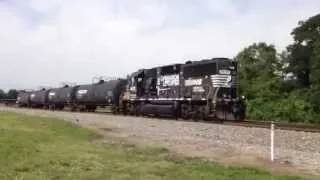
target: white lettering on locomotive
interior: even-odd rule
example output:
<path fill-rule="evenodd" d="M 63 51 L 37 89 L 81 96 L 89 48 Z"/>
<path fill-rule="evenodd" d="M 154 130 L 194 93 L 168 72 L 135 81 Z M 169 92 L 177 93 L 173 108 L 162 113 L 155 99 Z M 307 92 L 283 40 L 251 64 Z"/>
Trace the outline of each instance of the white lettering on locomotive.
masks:
<path fill-rule="evenodd" d="M 197 86 L 202 85 L 202 79 L 189 79 L 185 80 L 185 86 Z"/>
<path fill-rule="evenodd" d="M 205 91 L 203 87 L 201 86 L 194 86 L 192 89 L 193 92 L 204 92 Z"/>
<path fill-rule="evenodd" d="M 50 91 L 49 96 L 55 96 L 55 92 L 51 92 Z"/>
<path fill-rule="evenodd" d="M 172 74 L 174 75 L 169 75 L 161 76 L 158 80 L 158 84 L 163 84 L 161 85 L 165 87 L 168 86 L 178 86 L 179 84 L 179 74 Z"/>
<path fill-rule="evenodd" d="M 87 94 L 87 91 L 89 90 L 78 90 L 77 93 L 80 94 Z"/>
<path fill-rule="evenodd" d="M 129 90 L 132 91 L 136 91 L 136 87 L 135 86 L 131 86 Z"/>

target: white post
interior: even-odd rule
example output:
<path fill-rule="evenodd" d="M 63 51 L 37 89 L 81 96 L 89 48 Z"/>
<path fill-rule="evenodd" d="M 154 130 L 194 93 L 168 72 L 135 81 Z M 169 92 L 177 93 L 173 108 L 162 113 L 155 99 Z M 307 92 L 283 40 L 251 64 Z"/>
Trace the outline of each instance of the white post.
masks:
<path fill-rule="evenodd" d="M 270 148 L 271 147 L 270 151 L 271 159 L 272 163 L 274 160 L 274 123 L 272 120 L 271 125 L 271 129 L 270 134 L 271 144 Z"/>

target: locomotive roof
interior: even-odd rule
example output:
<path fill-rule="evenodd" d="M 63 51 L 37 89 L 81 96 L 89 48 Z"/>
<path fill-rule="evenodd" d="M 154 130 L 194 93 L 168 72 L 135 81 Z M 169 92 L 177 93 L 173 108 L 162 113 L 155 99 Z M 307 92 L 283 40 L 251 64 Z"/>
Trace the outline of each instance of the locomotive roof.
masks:
<path fill-rule="evenodd" d="M 137 73 L 141 73 L 139 72 L 149 70 L 153 69 L 166 67 L 171 66 L 180 66 L 188 64 L 198 64 L 209 63 L 213 62 L 226 61 L 234 61 L 233 59 L 222 57 L 215 57 L 217 58 L 205 59 L 197 61 L 188 61 L 184 64 L 178 63 L 166 65 L 153 67 L 154 68 L 145 69 L 141 69 L 136 72 Z"/>
<path fill-rule="evenodd" d="M 235 60 L 228 58 L 213 58 L 211 59 L 205 59 L 198 61 L 189 61 L 187 64 L 186 62 L 187 67 L 189 65 L 208 64 L 207 63 L 217 62 L 228 61 L 232 62 Z"/>
<path fill-rule="evenodd" d="M 176 64 L 172 64 L 166 65 L 158 66 L 150 68 L 146 68 L 140 69 L 139 70 L 134 72 L 135 73 L 131 73 L 133 74 L 131 75 L 138 74 L 144 71 L 148 71 L 154 69 L 166 67 L 173 66 L 180 66 L 184 64 L 178 63 L 174 63 Z"/>
<path fill-rule="evenodd" d="M 156 68 L 160 68 L 172 66 L 181 66 L 183 64 L 177 63 L 173 64 L 172 64 L 160 66 L 154 67 Z"/>
<path fill-rule="evenodd" d="M 139 69 L 139 70 L 132 73 L 131 74 L 130 76 L 135 76 L 141 73 L 142 72 L 149 71 L 154 69 L 167 67 L 172 66 L 190 66 L 194 65 L 205 64 L 214 62 L 225 61 L 229 61 L 233 62 L 234 60 L 229 58 L 223 57 L 215 57 L 217 58 L 205 59 L 197 61 L 187 61 L 185 64 L 177 63 L 167 65 L 152 67 L 154 68 L 143 69 Z"/>

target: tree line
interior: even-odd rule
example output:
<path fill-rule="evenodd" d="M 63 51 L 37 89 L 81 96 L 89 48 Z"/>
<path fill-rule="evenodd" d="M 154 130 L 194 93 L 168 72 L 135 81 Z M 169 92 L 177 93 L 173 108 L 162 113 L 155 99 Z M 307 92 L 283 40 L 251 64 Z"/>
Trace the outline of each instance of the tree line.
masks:
<path fill-rule="evenodd" d="M 255 43 L 243 49 L 235 58 L 238 63 L 238 68 L 239 94 L 247 97 L 247 117 L 251 119 L 262 120 L 320 123 L 320 13 L 305 20 L 298 22 L 298 25 L 292 30 L 291 34 L 293 38 L 293 43 L 288 45 L 282 52 L 277 52 L 276 48 L 272 44 L 268 44 L 264 42 Z"/>
<path fill-rule="evenodd" d="M 18 91 L 14 89 L 11 89 L 7 92 L 3 91 L 5 90 L 0 89 L 0 100 L 3 99 L 16 99 L 18 95 Z"/>

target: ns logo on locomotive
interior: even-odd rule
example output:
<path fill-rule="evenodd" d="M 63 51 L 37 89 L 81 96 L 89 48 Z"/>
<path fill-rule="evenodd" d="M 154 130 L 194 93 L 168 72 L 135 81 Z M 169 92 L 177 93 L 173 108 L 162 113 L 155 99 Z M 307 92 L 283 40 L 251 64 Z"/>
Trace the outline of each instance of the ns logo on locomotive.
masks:
<path fill-rule="evenodd" d="M 72 111 L 95 111 L 98 106 L 107 106 L 111 107 L 114 113 L 137 115 L 145 115 L 174 116 L 178 118 L 207 119 L 234 120 L 243 120 L 245 116 L 245 107 L 244 98 L 239 98 L 237 94 L 237 84 L 236 80 L 237 72 L 237 66 L 234 60 L 226 58 L 214 58 L 198 61 L 189 61 L 184 64 L 175 64 L 147 69 L 142 69 L 129 75 L 126 79 L 121 79 L 105 81 L 101 80 L 99 83 L 73 86 L 67 86 L 51 89 L 44 89 L 37 91 L 21 91 L 18 97 L 17 103 L 22 107 L 34 107 L 52 109 L 63 109 L 68 106 Z"/>

